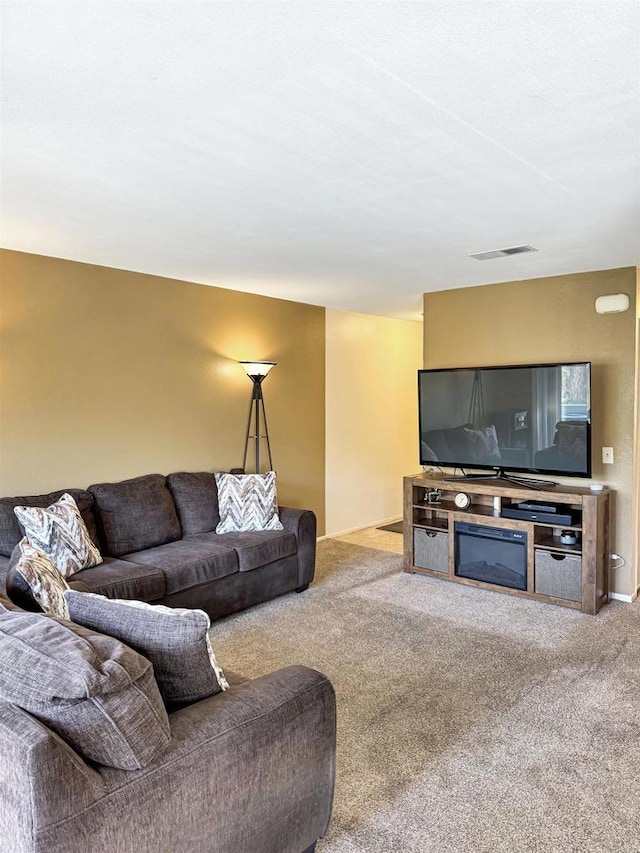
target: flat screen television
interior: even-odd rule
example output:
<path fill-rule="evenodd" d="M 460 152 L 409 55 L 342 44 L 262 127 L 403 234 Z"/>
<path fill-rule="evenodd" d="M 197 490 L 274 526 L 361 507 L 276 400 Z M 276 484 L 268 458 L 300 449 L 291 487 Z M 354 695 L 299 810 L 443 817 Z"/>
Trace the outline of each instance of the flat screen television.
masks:
<path fill-rule="evenodd" d="M 444 369 L 418 370 L 420 465 L 462 469 L 462 479 L 481 479 L 488 477 L 526 481 L 523 477 L 508 476 L 507 472 L 583 477 L 591 477 L 591 366 L 589 362 Z M 466 468 L 493 471 L 491 475 L 467 473 Z"/>

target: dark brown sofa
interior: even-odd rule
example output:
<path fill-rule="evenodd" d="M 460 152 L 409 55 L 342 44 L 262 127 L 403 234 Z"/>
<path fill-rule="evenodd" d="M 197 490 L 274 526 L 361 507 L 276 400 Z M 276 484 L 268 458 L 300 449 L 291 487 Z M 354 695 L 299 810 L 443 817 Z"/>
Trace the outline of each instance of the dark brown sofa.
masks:
<path fill-rule="evenodd" d="M 3 584 L 8 573 L 7 590 L 13 599 L 26 606 L 20 599 L 21 579 L 11 568 L 11 556 L 23 534 L 12 509 L 17 505 L 49 506 L 66 491 L 74 497 L 92 537 L 100 549 L 105 562 L 72 575 L 69 581 L 72 588 L 116 598 L 135 599 L 151 603 L 203 609 L 215 619 L 293 590 L 304 591 L 313 579 L 315 565 L 316 519 L 312 511 L 280 507 L 279 511 L 284 530 L 217 534 L 215 530 L 219 520 L 217 487 L 213 473 L 179 473 L 167 475 L 152 474 L 120 482 L 96 484 L 85 490 L 65 489 L 44 495 L 0 498 L 0 580 Z"/>

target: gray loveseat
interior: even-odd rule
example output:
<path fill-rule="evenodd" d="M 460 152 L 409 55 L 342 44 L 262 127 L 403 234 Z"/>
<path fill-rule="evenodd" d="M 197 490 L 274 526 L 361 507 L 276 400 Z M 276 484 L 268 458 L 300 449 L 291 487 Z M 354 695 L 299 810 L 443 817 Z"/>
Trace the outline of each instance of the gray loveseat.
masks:
<path fill-rule="evenodd" d="M 20 680 L 20 670 L 11 671 L 11 654 L 0 679 L 0 802 L 0 847 L 4 853 L 247 853 L 309 853 L 326 830 L 331 812 L 335 770 L 335 696 L 329 681 L 319 672 L 295 665 L 250 681 L 229 675 L 230 689 L 168 714 L 167 739 L 160 752 L 140 769 L 125 770 L 88 761 L 43 722 L 6 697 Z M 93 635 L 94 664 L 113 674 L 115 661 L 141 657 L 104 635 Z M 40 614 L 28 614 L 27 632 L 45 634 L 38 665 L 48 666 L 47 647 L 54 660 L 58 644 L 46 639 L 69 623 Z M 10 643 L 16 635 L 15 616 L 22 612 L 0 594 L 0 642 Z M 43 696 L 43 682 L 58 683 L 44 668 L 37 695 Z M 112 659 L 104 666 L 104 643 L 110 643 Z"/>
<path fill-rule="evenodd" d="M 301 591 L 307 588 L 315 575 L 316 519 L 312 511 L 280 507 L 279 511 L 284 530 L 217 534 L 215 530 L 219 520 L 217 487 L 214 474 L 178 472 L 167 476 L 153 474 L 115 483 L 94 484 L 86 490 L 66 489 L 44 495 L 0 498 L 0 581 L 4 581 L 10 566 L 11 556 L 22 534 L 13 510 L 15 505 L 49 506 L 66 491 L 74 497 L 89 531 L 104 559 L 103 564 L 83 570 L 70 578 L 70 586 L 81 591 L 98 593 L 113 598 L 136 599 L 150 603 L 203 609 L 214 619 L 293 590 Z M 20 578 L 12 571 L 13 588 L 8 589 L 14 601 L 29 606 L 20 597 Z"/>

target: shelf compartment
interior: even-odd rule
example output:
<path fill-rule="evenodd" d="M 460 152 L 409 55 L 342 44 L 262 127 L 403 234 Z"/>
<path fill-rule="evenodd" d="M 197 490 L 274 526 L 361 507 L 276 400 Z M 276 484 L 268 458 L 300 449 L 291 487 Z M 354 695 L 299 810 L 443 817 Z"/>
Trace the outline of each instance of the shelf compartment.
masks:
<path fill-rule="evenodd" d="M 432 520 L 423 520 L 419 522 L 414 522 L 413 526 L 416 528 L 426 529 L 427 530 L 447 532 L 449 528 L 447 519 L 436 518 Z"/>
<path fill-rule="evenodd" d="M 534 544 L 535 548 L 548 551 L 562 553 L 575 554 L 580 555 L 582 552 L 582 545 L 579 543 L 573 544 L 565 544 L 561 542 L 559 538 L 551 535 L 540 535 L 537 532 Z"/>
<path fill-rule="evenodd" d="M 488 517 L 499 517 L 499 513 L 494 509 L 493 504 L 473 503 L 466 509 L 462 510 L 457 507 L 453 500 L 442 499 L 439 503 L 429 503 L 425 501 L 417 502 L 413 504 L 414 509 L 418 509 L 432 511 L 439 511 L 444 513 L 461 512 Z"/>
<path fill-rule="evenodd" d="M 434 528 L 440 530 L 447 530 L 450 513 L 440 505 L 422 503 L 424 504 L 414 504 L 412 510 L 412 520 L 414 525 Z"/>
<path fill-rule="evenodd" d="M 534 512 L 531 517 L 524 516 L 520 518 L 514 516 L 504 515 L 503 517 L 509 520 L 521 521 L 545 527 L 567 529 L 580 530 L 582 526 L 582 508 L 574 504 L 561 504 L 559 515 L 571 516 L 572 520 L 568 523 L 563 523 L 557 519 L 543 520 Z M 513 509 L 518 509 L 518 505 L 514 503 L 503 503 L 502 507 L 502 511 Z"/>

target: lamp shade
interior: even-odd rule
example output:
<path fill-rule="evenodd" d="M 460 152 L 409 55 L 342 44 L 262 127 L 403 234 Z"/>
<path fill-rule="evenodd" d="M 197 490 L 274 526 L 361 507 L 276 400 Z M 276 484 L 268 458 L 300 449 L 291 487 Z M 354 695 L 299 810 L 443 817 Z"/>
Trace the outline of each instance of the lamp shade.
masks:
<path fill-rule="evenodd" d="M 239 363 L 243 366 L 248 376 L 252 377 L 255 376 L 266 376 L 271 369 L 276 365 L 276 362 L 266 361 L 240 361 Z"/>

